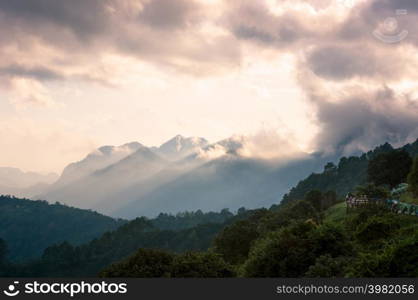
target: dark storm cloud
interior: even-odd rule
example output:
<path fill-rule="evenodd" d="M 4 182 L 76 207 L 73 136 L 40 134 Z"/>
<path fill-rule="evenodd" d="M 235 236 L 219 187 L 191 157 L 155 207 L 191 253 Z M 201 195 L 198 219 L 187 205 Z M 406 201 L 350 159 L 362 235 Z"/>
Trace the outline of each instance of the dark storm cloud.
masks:
<path fill-rule="evenodd" d="M 306 69 L 299 74 L 299 81 L 305 92 L 307 97 L 314 106 L 319 132 L 315 139 L 313 146 L 319 151 L 341 155 L 348 155 L 362 151 L 366 151 L 380 144 L 387 142 L 397 145 L 418 139 L 418 105 L 417 100 L 409 94 L 402 94 L 386 86 L 363 86 L 361 79 L 350 85 L 341 85 L 330 87 L 327 81 L 317 77 Z"/>
<path fill-rule="evenodd" d="M 418 107 L 416 99 L 412 99 L 407 96 L 396 95 L 392 89 L 386 87 L 372 92 L 362 90 L 358 87 L 348 91 L 344 91 L 343 95 L 312 94 L 311 98 L 316 108 L 316 116 L 319 128 L 319 132 L 315 138 L 313 145 L 317 151 L 338 156 L 356 154 L 367 151 L 381 144 L 388 142 L 396 146 L 415 141 L 418 137 Z"/>
<path fill-rule="evenodd" d="M 0 12 L 11 20 L 21 24 L 32 25 L 36 26 L 41 25 L 47 25 L 58 26 L 70 30 L 80 37 L 89 37 L 94 36 L 106 30 L 108 23 L 108 14 L 106 11 L 106 4 L 112 1 L 104 0 L 75 0 L 67 1 L 45 0 L 0 0 Z"/>
<path fill-rule="evenodd" d="M 368 49 L 363 49 L 343 47 L 334 45 L 336 46 L 328 46 L 315 49 L 308 57 L 309 66 L 316 75 L 333 80 L 338 80 L 350 78 L 358 75 L 363 77 L 364 75 L 371 76 L 378 74 L 379 63 Z"/>
<path fill-rule="evenodd" d="M 19 65 L 9 65 L 4 67 L 0 67 L 0 75 L 15 77 L 13 76 L 30 78 L 42 80 L 57 80 L 64 79 L 64 76 L 52 70 L 42 67 L 27 67 Z"/>
<path fill-rule="evenodd" d="M 263 2 L 245 1 L 239 1 L 237 2 L 228 2 L 227 14 L 223 17 L 225 25 L 238 39 L 251 41 L 263 44 L 264 46 L 285 47 L 290 47 L 295 43 L 305 38 L 311 38 L 315 37 L 317 33 L 310 29 L 310 24 L 305 23 L 303 19 L 304 15 L 291 12 L 289 12 L 281 16 L 277 16 L 271 13 L 268 8 Z"/>
<path fill-rule="evenodd" d="M 266 44 L 279 45 L 288 45 L 300 39 L 302 34 L 306 32 L 298 29 L 299 25 L 295 22 L 289 18 L 288 22 L 282 22 L 281 24 L 277 24 L 275 29 L 273 33 L 267 31 L 262 28 L 257 28 L 257 26 L 248 26 L 244 24 L 239 24 L 232 29 L 236 37 L 246 40 L 253 40 L 261 42 Z"/>
<path fill-rule="evenodd" d="M 367 78 L 371 80 L 383 82 L 396 81 L 408 76 L 415 71 L 416 62 L 409 60 L 407 56 L 402 56 L 403 50 L 376 47 L 375 44 L 360 43 L 356 43 L 351 45 L 330 45 L 320 46 L 307 53 L 307 57 L 306 62 L 308 67 L 318 76 L 328 80 L 337 81 L 345 80 L 355 78 Z"/>
<path fill-rule="evenodd" d="M 370 7 L 370 9 L 377 12 L 390 10 L 405 9 L 411 12 L 417 13 L 418 11 L 418 2 L 415 0 L 375 0 Z"/>
<path fill-rule="evenodd" d="M 101 56 L 107 54 L 127 56 L 195 74 L 204 74 L 214 72 L 227 66 L 237 65 L 240 57 L 239 47 L 232 36 L 212 36 L 200 33 L 200 23 L 207 21 L 202 4 L 194 0 L 76 0 L 66 1 L 44 0 L 0 0 L 0 56 L 3 48 L 14 45 L 16 49 L 26 49 L 21 55 L 28 55 L 41 45 L 53 49 L 60 58 L 39 64 L 46 69 L 58 69 L 68 66 L 77 66 L 81 69 L 88 64 L 100 63 Z M 23 66 L 18 57 L 12 57 L 8 64 L 20 64 L 20 70 L 8 70 L 17 75 L 34 77 L 36 72 L 24 71 L 29 67 Z M 77 74 L 77 78 L 89 78 L 88 74 Z M 50 79 L 51 76 L 38 76 L 38 79 Z"/>
<path fill-rule="evenodd" d="M 405 38 L 399 39 L 405 44 L 409 44 L 418 45 L 418 33 L 416 27 L 418 19 L 418 2 L 414 0 L 374 0 L 365 2 L 353 9 L 350 14 L 337 30 L 335 37 L 347 41 L 361 40 L 363 42 L 367 42 L 382 43 L 382 39 L 378 39 L 374 34 L 377 30 L 384 36 L 391 38 L 395 38 L 401 35 L 403 31 L 409 32 Z M 391 20 L 394 27 L 385 28 L 385 22 Z"/>
<path fill-rule="evenodd" d="M 400 144 L 417 138 L 418 130 L 418 108 L 417 104 L 407 99 L 401 99 L 396 96 L 392 90 L 384 88 L 371 95 L 367 94 L 352 96 L 340 102 L 325 102 L 318 103 L 318 118 L 322 127 L 322 131 L 317 140 L 318 148 L 345 154 L 349 154 L 358 151 L 364 151 L 384 142 L 388 142 L 396 144 Z"/>
<path fill-rule="evenodd" d="M 276 37 L 272 35 L 267 32 L 262 31 L 261 29 L 254 26 L 248 26 L 244 24 L 242 24 L 237 26 L 233 29 L 235 35 L 239 38 L 246 40 L 257 40 L 263 43 L 270 44 L 274 42 Z"/>
<path fill-rule="evenodd" d="M 187 0 L 156 0 L 152 1 L 145 2 L 143 9 L 139 14 L 139 20 L 145 24 L 155 28 L 168 29 L 173 29 L 182 28 L 187 25 L 193 15 L 199 8 L 197 4 L 193 1 Z"/>

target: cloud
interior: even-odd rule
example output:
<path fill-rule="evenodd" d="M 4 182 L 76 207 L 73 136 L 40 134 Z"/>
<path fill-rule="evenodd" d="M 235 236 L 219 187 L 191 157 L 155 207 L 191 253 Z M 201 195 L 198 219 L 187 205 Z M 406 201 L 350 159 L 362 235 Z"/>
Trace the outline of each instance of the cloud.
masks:
<path fill-rule="evenodd" d="M 351 79 L 355 77 L 360 78 L 366 78 L 381 82 L 382 80 L 387 82 L 394 79 L 398 81 L 401 77 L 410 76 L 412 72 L 416 74 L 416 70 L 417 62 L 405 55 L 409 51 L 403 48 L 397 49 L 380 49 L 374 46 L 360 43 L 346 46 L 335 44 L 316 47 L 311 51 L 307 53 L 307 63 L 309 68 L 317 75 L 326 79 L 335 81 Z"/>
<path fill-rule="evenodd" d="M 418 37 L 416 26 L 418 15 L 418 2 L 414 0 L 355 0 L 353 6 L 340 5 L 342 1 L 314 0 L 253 1 L 249 0 L 228 1 L 178 0 L 88 0 L 59 1 L 53 0 L 0 0 L 0 70 L 1 88 L 9 91 L 13 103 L 21 108 L 30 105 L 49 107 L 58 100 L 52 98 L 48 88 L 50 81 L 55 84 L 66 81 L 89 82 L 117 86 L 118 77 L 130 76 L 128 65 L 149 64 L 161 69 L 171 76 L 185 74 L 200 77 L 227 73 L 232 74 L 246 61 L 256 62 L 266 52 L 271 56 L 291 55 L 297 63 L 300 84 L 311 104 L 315 106 L 319 132 L 314 145 L 320 150 L 349 152 L 354 149 L 362 149 L 387 140 L 397 142 L 414 136 L 418 113 L 412 96 L 398 96 L 406 93 L 402 86 L 406 82 L 416 81 L 418 57 L 417 53 Z M 269 138 L 270 134 L 261 134 L 250 139 L 243 155 L 270 155 L 283 144 L 290 148 L 285 138 Z M 215 156 L 223 149 L 214 149 Z"/>
<path fill-rule="evenodd" d="M 213 30 L 205 30 L 204 22 L 215 23 L 204 9 L 203 2 L 179 0 L 93 0 L 89 1 L 79 0 L 61 3 L 52 0 L 6 1 L 0 0 L 1 28 L 7 28 L 9 38 L 3 37 L 0 41 L 0 46 L 10 46 L 17 43 L 25 45 L 30 53 L 37 44 L 53 48 L 60 56 L 54 61 L 45 62 L 44 68 L 70 63 L 82 65 L 87 60 L 100 62 L 100 58 L 106 54 L 111 54 L 134 57 L 138 59 L 173 67 L 187 71 L 192 64 L 196 74 L 199 67 L 204 74 L 208 64 L 232 66 L 236 61 L 239 48 L 231 42 L 233 38 L 224 33 L 220 34 Z M 222 51 L 226 44 L 230 50 Z"/>
<path fill-rule="evenodd" d="M 350 154 L 358 151 L 366 151 L 383 142 L 389 142 L 398 145 L 407 142 L 414 141 L 418 136 L 418 104 L 414 101 L 406 97 L 395 95 L 394 91 L 386 87 L 371 93 L 363 92 L 364 93 L 354 92 L 346 99 L 344 99 L 340 102 L 322 102 L 318 104 L 318 119 L 321 125 L 321 133 L 317 139 L 318 148 L 328 152 L 334 152 L 346 154 Z"/>
<path fill-rule="evenodd" d="M 298 42 L 305 39 L 310 39 L 314 38 L 321 33 L 304 18 L 310 18 L 309 15 L 302 14 L 291 9 L 280 15 L 274 14 L 269 8 L 266 2 L 242 1 L 230 3 L 223 18 L 225 26 L 240 40 L 251 41 L 266 46 L 283 48 L 288 48 L 294 46 Z"/>
<path fill-rule="evenodd" d="M 45 27 L 49 26 L 52 30 L 59 29 L 69 30 L 75 35 L 84 40 L 105 32 L 109 23 L 109 14 L 105 6 L 112 1 L 92 0 L 87 1 L 81 0 L 76 0 L 60 2 L 52 0 L 18 0 L 14 1 L 0 0 L 0 12 L 12 25 L 30 32 L 40 34 L 41 37 L 47 40 L 53 38 L 57 40 L 58 36 L 47 36 L 46 33 L 51 32 Z"/>
<path fill-rule="evenodd" d="M 9 82 L 12 88 L 12 92 L 10 94 L 11 103 L 15 105 L 18 109 L 25 108 L 29 106 L 48 107 L 55 105 L 55 103 L 51 97 L 49 91 L 40 83 L 34 80 L 29 79 L 25 78 L 14 78 Z"/>
<path fill-rule="evenodd" d="M 22 77 L 27 78 L 38 79 L 43 81 L 52 80 L 59 80 L 64 79 L 64 76 L 53 70 L 43 67 L 31 67 L 14 64 L 0 67 L 0 76 L 17 77 Z"/>
<path fill-rule="evenodd" d="M 303 151 L 299 148 L 295 138 L 291 133 L 287 132 L 282 128 L 280 129 L 263 129 L 254 134 L 245 136 L 242 139 L 242 147 L 238 150 L 238 154 L 244 157 L 255 158 L 280 160 L 284 161 L 303 156 Z"/>
<path fill-rule="evenodd" d="M 317 151 L 329 154 L 346 155 L 366 151 L 382 143 L 389 142 L 395 145 L 399 145 L 416 140 L 418 136 L 418 103 L 416 98 L 408 93 L 403 93 L 387 86 L 364 85 L 358 80 L 347 83 L 335 85 L 330 85 L 328 81 L 318 77 L 308 69 L 299 75 L 299 81 L 304 89 L 307 97 L 315 107 L 316 120 L 319 130 L 313 142 L 312 148 Z"/>
<path fill-rule="evenodd" d="M 166 29 L 172 30 L 186 27 L 189 23 L 198 21 L 198 19 L 194 16 L 199 13 L 199 7 L 196 2 L 188 0 L 156 0 L 145 2 L 143 8 L 139 14 L 139 20 L 153 28 Z"/>
<path fill-rule="evenodd" d="M 108 57 L 131 58 L 131 64 L 151 63 L 170 72 L 178 72 L 194 76 L 205 76 L 221 73 L 240 65 L 240 49 L 233 36 L 216 25 L 216 17 L 212 15 L 212 10 L 202 1 L 190 0 L 80 0 L 59 2 L 52 0 L 18 0 L 14 1 L 0 0 L 0 74 L 0 78 L 15 78 L 25 79 L 30 82 L 38 81 L 37 86 L 45 86 L 42 82 L 51 81 L 59 82 L 71 81 L 96 83 L 111 87 L 118 81 L 118 76 L 123 77 L 127 74 L 114 64 L 107 64 Z M 45 102 L 45 94 L 42 101 L 39 95 L 27 96 L 19 102 L 32 103 Z M 1 87 L 12 89 L 14 85 L 8 84 Z"/>

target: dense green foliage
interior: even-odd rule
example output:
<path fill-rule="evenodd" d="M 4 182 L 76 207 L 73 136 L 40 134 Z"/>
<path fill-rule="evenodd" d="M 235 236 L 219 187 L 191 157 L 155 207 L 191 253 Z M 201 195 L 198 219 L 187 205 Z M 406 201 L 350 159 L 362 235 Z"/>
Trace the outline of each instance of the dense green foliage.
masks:
<path fill-rule="evenodd" d="M 211 278 L 234 277 L 234 272 L 231 266 L 222 259 L 220 255 L 213 253 L 209 252 L 203 253 L 192 252 L 189 252 L 176 256 L 174 260 L 171 273 L 171 277 L 184 278 Z"/>
<path fill-rule="evenodd" d="M 173 262 L 174 256 L 175 255 L 166 251 L 150 249 L 139 249 L 134 255 L 116 264 L 113 264 L 100 272 L 100 277 L 112 277 L 127 278 L 131 277 L 136 278 L 147 278 L 170 277 L 171 269 Z"/>
<path fill-rule="evenodd" d="M 44 252 L 41 258 L 31 263 L 15 265 L 13 270 L 9 271 L 9 276 L 23 276 L 27 277 L 32 276 L 53 276 L 57 277 L 66 276 L 95 276 L 101 269 L 110 264 L 126 257 L 140 248 L 150 248 L 170 250 L 176 252 L 183 252 L 191 250 L 201 251 L 209 248 L 216 234 L 223 228 L 224 224 L 203 224 L 190 228 L 176 231 L 168 230 L 161 230 L 153 226 L 151 221 L 144 218 L 139 218 L 121 226 L 116 230 L 112 232 L 108 232 L 86 244 L 78 246 L 74 246 L 66 242 L 48 247 Z"/>
<path fill-rule="evenodd" d="M 163 230 L 165 229 L 170 230 L 180 230 L 194 227 L 201 224 L 216 223 L 220 224 L 225 222 L 234 216 L 228 209 L 225 209 L 220 212 L 209 212 L 203 213 L 200 209 L 195 212 L 182 212 L 175 215 L 163 213 L 159 214 L 155 219 L 151 219 L 152 224 L 156 227 Z M 242 207 L 241 212 L 243 212 L 246 210 Z"/>
<path fill-rule="evenodd" d="M 408 174 L 410 170 L 412 164 L 412 160 L 409 154 L 405 150 L 401 149 L 382 153 L 380 153 L 371 159 L 370 159 L 367 170 L 368 177 L 368 181 L 377 185 L 383 185 L 387 184 L 391 188 L 393 188 L 401 183 L 405 182 Z"/>
<path fill-rule="evenodd" d="M 128 221 L 114 219 L 89 210 L 78 209 L 57 203 L 52 205 L 44 201 L 35 201 L 7 196 L 0 196 L 0 237 L 4 239 L 10 248 L 8 259 L 12 261 L 22 262 L 38 258 L 48 246 L 61 243 L 65 241 L 73 245 L 78 245 L 88 242 L 104 233 L 115 229 Z M 200 211 L 192 212 L 182 212 L 175 215 L 167 214 L 161 214 L 150 221 L 155 228 L 166 230 L 181 230 L 191 228 L 203 224 L 212 223 L 221 224 L 235 216 L 229 210 L 225 209 L 220 212 L 205 212 Z M 245 213 L 245 209 L 241 208 L 241 213 Z"/>
<path fill-rule="evenodd" d="M 223 229 L 216 237 L 214 241 L 214 247 L 216 251 L 222 255 L 225 260 L 233 264 L 241 263 L 245 260 L 252 245 L 252 242 L 260 236 L 256 225 L 259 219 L 265 216 L 268 212 L 266 209 L 253 212 L 247 219 L 237 221 Z"/>
<path fill-rule="evenodd" d="M 387 143 L 359 156 L 342 157 L 337 165 L 330 163 L 326 165 L 322 173 L 314 173 L 302 180 L 283 197 L 282 203 L 286 203 L 295 200 L 302 199 L 306 193 L 312 190 L 318 190 L 323 192 L 328 191 L 335 191 L 338 197 L 344 197 L 348 192 L 352 192 L 357 186 L 366 184 L 368 181 L 368 170 L 369 160 L 371 160 L 380 154 L 385 153 L 393 152 L 394 150 L 390 144 Z M 418 140 L 413 143 L 406 145 L 394 152 L 407 152 L 410 157 L 415 157 L 418 153 Z M 396 178 L 405 177 L 408 172 L 403 166 L 401 175 Z M 397 165 L 388 165 L 392 169 L 397 168 Z M 386 182 L 391 185 L 399 179 L 392 182 Z M 379 169 L 385 173 L 387 171 Z M 379 181 L 377 185 L 382 184 Z"/>
<path fill-rule="evenodd" d="M 6 261 L 6 256 L 8 251 L 7 246 L 4 240 L 0 239 L 0 266 L 4 264 Z"/>
<path fill-rule="evenodd" d="M 8 254 L 7 244 L 3 241 L 5 240 L 0 239 L 0 277 L 2 277 L 6 275 L 7 269 L 8 268 L 7 264 L 7 252 Z"/>
<path fill-rule="evenodd" d="M 248 277 L 299 277 L 304 276 L 311 266 L 316 263 L 316 258 L 325 255 L 332 257 L 338 257 L 350 253 L 350 244 L 344 235 L 344 231 L 339 227 L 327 224 L 317 226 L 310 222 L 298 222 L 282 229 L 278 231 L 273 232 L 263 239 L 257 242 L 252 249 L 248 258 L 243 267 L 243 276 Z"/>
<path fill-rule="evenodd" d="M 418 262 L 416 258 L 418 243 L 418 217 L 399 215 L 377 207 L 360 209 L 347 213 L 343 202 L 319 212 L 305 199 L 282 206 L 275 210 L 259 210 L 241 220 L 235 222 L 224 228 L 214 241 L 214 246 L 206 253 L 173 254 L 167 259 L 164 253 L 141 250 L 124 261 L 114 264 L 102 271 L 101 276 L 110 277 L 126 276 L 131 277 L 227 277 L 232 276 L 255 277 L 397 277 L 418 276 Z M 160 263 L 164 258 L 168 261 L 165 266 Z"/>
<path fill-rule="evenodd" d="M 59 204 L 50 204 L 45 201 L 35 201 L 24 199 L 20 199 L 8 196 L 0 196 L 0 237 L 5 240 L 9 248 L 9 254 L 8 258 L 13 261 L 21 261 L 35 258 L 40 256 L 45 248 L 55 243 L 67 241 L 73 244 L 79 244 L 84 243 L 102 234 L 107 231 L 115 229 L 125 222 L 121 220 L 116 220 L 92 211 L 79 209 Z"/>
<path fill-rule="evenodd" d="M 410 191 L 413 195 L 414 197 L 418 198 L 418 156 L 416 156 L 413 162 L 413 165 L 411 171 L 408 176 L 408 182 L 409 186 L 408 187 Z"/>
<path fill-rule="evenodd" d="M 355 190 L 355 194 L 358 196 L 367 196 L 367 198 L 372 199 L 385 199 L 389 198 L 390 194 L 390 191 L 385 187 L 381 186 L 377 186 L 373 183 L 368 183 L 368 184 L 357 186 Z"/>
<path fill-rule="evenodd" d="M 207 278 L 234 277 L 234 272 L 232 267 L 223 260 L 220 255 L 210 252 L 188 252 L 181 254 L 172 254 L 164 251 L 149 249 L 140 249 L 135 254 L 119 263 L 114 264 L 100 272 L 100 276 L 105 277 L 121 277 L 148 278 L 165 277 L 188 278 Z"/>

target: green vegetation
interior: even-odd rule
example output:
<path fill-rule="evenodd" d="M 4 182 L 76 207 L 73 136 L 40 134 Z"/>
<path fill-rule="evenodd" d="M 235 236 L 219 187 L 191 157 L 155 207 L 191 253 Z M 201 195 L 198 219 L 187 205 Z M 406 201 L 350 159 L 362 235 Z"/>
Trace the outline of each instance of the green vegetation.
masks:
<path fill-rule="evenodd" d="M 378 186 L 381 185 L 387 185 L 391 188 L 395 187 L 401 183 L 405 182 L 412 165 L 412 160 L 409 154 L 405 150 L 401 149 L 400 150 L 396 150 L 377 154 L 376 156 L 370 159 L 367 170 L 368 177 L 368 181 Z"/>
<path fill-rule="evenodd" d="M 81 244 L 89 241 L 107 231 L 115 229 L 126 221 L 116 220 L 92 211 L 79 209 L 59 204 L 50 204 L 45 201 L 35 201 L 24 199 L 20 199 L 8 196 L 0 196 L 0 236 L 7 244 L 9 248 L 9 253 L 8 258 L 13 261 L 22 261 L 36 258 L 40 256 L 45 248 L 53 244 L 67 241 L 74 244 Z"/>
<path fill-rule="evenodd" d="M 6 256 L 8 251 L 6 243 L 5 244 L 4 240 L 0 239 L 0 266 L 4 264 L 6 260 Z"/>
<path fill-rule="evenodd" d="M 411 172 L 409 173 L 408 178 L 409 189 L 415 198 L 418 198 L 418 155 L 414 160 Z"/>
<path fill-rule="evenodd" d="M 268 210 L 258 211 L 244 220 L 237 221 L 224 228 L 214 241 L 214 246 L 204 253 L 170 254 L 172 259 L 163 269 L 160 265 L 158 258 L 146 260 L 150 252 L 142 249 L 128 259 L 104 269 L 100 275 L 106 277 L 147 277 L 148 273 L 152 277 L 226 277 L 233 276 L 252 277 L 397 277 L 418 276 L 418 262 L 414 251 L 418 251 L 418 218 L 413 216 L 398 215 L 385 210 L 366 208 L 346 213 L 344 203 L 338 203 L 323 211 L 317 211 L 313 219 L 311 210 L 304 210 L 295 221 L 292 210 L 307 201 L 301 200 L 291 205 L 283 206 L 274 211 Z M 183 271 L 173 272 L 174 261 L 180 262 L 176 266 Z M 279 217 L 289 216 L 277 223 Z M 211 258 L 203 259 L 202 254 Z M 154 273 L 153 264 L 157 268 Z"/>
<path fill-rule="evenodd" d="M 418 197 L 412 196 L 414 195 L 410 192 L 407 192 L 402 195 L 401 194 L 400 201 L 403 202 L 413 204 L 418 204 Z"/>
<path fill-rule="evenodd" d="M 20 199 L 8 196 L 0 196 L 0 236 L 9 247 L 7 258 L 12 262 L 23 263 L 40 258 L 46 248 L 64 243 L 73 246 L 79 246 L 101 236 L 106 232 L 114 230 L 129 221 L 123 220 L 116 220 L 92 211 L 79 209 L 60 204 L 50 204 L 45 201 L 34 201 L 26 199 Z M 209 224 L 223 224 L 235 215 L 225 209 L 220 212 L 210 212 L 204 213 L 200 211 L 179 213 L 175 215 L 167 214 L 161 214 L 156 218 L 148 220 L 153 229 L 158 230 L 183 231 L 183 235 L 187 233 L 187 229 L 195 227 L 197 232 L 204 232 L 207 227 L 198 225 Z M 197 244 L 193 232 L 189 238 L 184 236 L 190 244 L 195 243 L 190 249 L 201 249 Z M 178 246 L 179 251 L 188 250 L 189 246 L 181 247 L 188 242 L 179 241 Z M 130 228 L 134 228 L 137 222 L 133 221 Z M 246 210 L 242 208 L 239 213 L 245 214 Z M 208 238 L 212 237 L 208 231 Z M 220 226 L 214 226 L 215 230 Z M 139 241 L 142 236 L 138 236 Z M 137 250 L 129 248 L 128 250 Z"/>
<path fill-rule="evenodd" d="M 114 264 L 100 272 L 100 277 L 124 277 L 147 278 L 165 277 L 188 278 L 208 278 L 231 277 L 235 276 L 231 265 L 227 264 L 219 255 L 209 252 L 205 253 L 201 252 L 188 252 L 181 254 L 173 254 L 159 250 L 147 249 L 141 249 L 132 256 L 119 263 Z"/>
<path fill-rule="evenodd" d="M 386 181 L 386 185 L 390 187 L 394 184 L 406 181 L 406 176 L 409 171 L 406 166 L 410 165 L 410 161 L 404 153 L 408 153 L 410 157 L 415 157 L 418 153 L 418 140 L 413 143 L 408 144 L 398 149 L 394 150 L 392 146 L 387 143 L 376 148 L 360 156 L 342 157 L 337 165 L 330 163 L 325 166 L 322 173 L 314 173 L 302 180 L 283 197 L 282 203 L 286 203 L 295 200 L 302 199 L 308 191 L 317 190 L 324 192 L 327 191 L 335 191 L 338 197 L 344 197 L 346 194 L 355 190 L 357 186 L 372 182 L 368 181 L 370 175 L 380 174 L 384 174 L 383 178 L 377 180 L 376 185 L 381 185 L 382 181 Z M 368 170 L 369 164 L 371 160 L 375 161 L 376 168 Z M 394 174 L 393 179 L 391 173 L 387 170 L 394 170 Z M 382 158 L 380 154 L 390 153 Z M 397 161 L 401 162 L 399 167 Z M 392 180 L 387 181 L 387 177 Z"/>
<path fill-rule="evenodd" d="M 340 203 L 336 204 L 331 207 L 324 212 L 324 221 L 327 222 L 339 222 L 343 221 L 346 217 L 347 213 L 347 209 L 345 201 Z"/>
<path fill-rule="evenodd" d="M 225 222 L 234 216 L 228 209 L 224 209 L 220 212 L 211 212 L 203 213 L 200 209 L 195 212 L 182 212 L 175 215 L 163 213 L 159 214 L 155 219 L 151 219 L 152 225 L 159 229 L 166 230 L 180 230 L 194 227 L 202 224 L 215 223 L 220 224 Z M 241 213 L 245 213 L 245 208 L 241 208 Z"/>
<path fill-rule="evenodd" d="M 192 250 L 197 251 L 207 250 L 217 233 L 227 224 L 232 223 L 232 214 L 225 210 L 218 214 L 214 213 L 209 214 L 217 216 L 216 221 L 222 219 L 217 215 L 231 216 L 225 223 L 219 224 L 215 223 L 201 224 L 194 227 L 180 230 L 162 230 L 153 226 L 153 221 L 145 218 L 138 218 L 123 225 L 114 231 L 108 232 L 86 244 L 75 246 L 67 242 L 56 244 L 46 248 L 41 257 L 31 262 L 10 265 L 6 276 L 41 277 L 71 277 L 94 276 L 103 268 L 116 261 L 123 259 L 140 248 L 169 250 L 180 253 Z M 173 227 L 177 228 L 184 225 L 181 215 L 187 215 L 188 221 L 193 213 L 183 213 L 172 220 Z M 250 212 L 240 209 L 241 214 L 233 217 L 234 221 L 244 217 Z"/>

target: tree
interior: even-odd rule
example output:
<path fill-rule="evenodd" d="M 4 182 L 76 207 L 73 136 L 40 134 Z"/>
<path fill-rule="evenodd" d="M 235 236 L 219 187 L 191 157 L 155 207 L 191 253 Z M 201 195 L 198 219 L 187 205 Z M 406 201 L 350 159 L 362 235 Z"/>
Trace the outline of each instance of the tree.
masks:
<path fill-rule="evenodd" d="M 381 241 L 385 239 L 390 236 L 400 228 L 400 226 L 396 219 L 392 218 L 389 214 L 389 216 L 372 216 L 357 226 L 354 236 L 360 242 L 369 246 L 376 243 L 379 248 L 381 245 Z"/>
<path fill-rule="evenodd" d="M 278 231 L 271 233 L 265 238 L 258 241 L 251 250 L 249 257 L 243 267 L 244 277 L 303 277 L 308 271 L 310 266 L 314 265 L 318 257 L 324 255 L 328 255 L 333 258 L 349 255 L 353 252 L 352 247 L 342 228 L 331 223 L 317 226 L 311 222 L 304 221 L 295 223 Z"/>
<path fill-rule="evenodd" d="M 323 194 L 322 204 L 322 208 L 325 209 L 330 207 L 336 203 L 337 203 L 337 195 L 335 191 L 333 190 L 329 190 Z"/>
<path fill-rule="evenodd" d="M 244 264 L 243 269 L 244 277 L 301 277 L 306 273 L 310 265 L 314 264 L 317 255 L 310 250 L 314 247 L 313 242 L 309 237 L 314 229 L 313 223 L 299 222 L 294 225 L 272 233 L 265 238 L 257 242 L 251 250 L 248 260 Z"/>
<path fill-rule="evenodd" d="M 334 163 L 330 162 L 328 162 L 324 167 L 324 173 L 335 173 L 337 171 L 337 167 Z"/>
<path fill-rule="evenodd" d="M 317 258 L 314 265 L 310 266 L 308 272 L 304 275 L 309 278 L 325 278 L 340 277 L 344 277 L 345 269 L 349 263 L 350 259 L 342 256 L 340 257 L 334 258 L 328 254 L 321 256 Z"/>
<path fill-rule="evenodd" d="M 227 226 L 220 234 L 218 234 L 214 241 L 214 248 L 216 252 L 222 255 L 225 260 L 233 264 L 237 264 L 241 263 L 246 260 L 253 241 L 258 238 L 259 234 L 257 230 L 257 226 L 248 220 L 243 220 L 235 222 L 231 225 Z"/>
<path fill-rule="evenodd" d="M 171 277 L 182 278 L 215 278 L 234 277 L 234 272 L 231 266 L 225 262 L 219 254 L 208 252 L 186 252 L 186 253 L 179 255 L 174 258 L 173 265 L 171 271 Z"/>
<path fill-rule="evenodd" d="M 415 157 L 411 171 L 408 176 L 408 188 L 413 195 L 415 196 L 413 197 L 418 197 L 418 156 L 416 157 Z"/>
<path fill-rule="evenodd" d="M 418 277 L 418 262 L 417 258 L 418 248 L 418 235 L 415 235 L 415 237 L 411 237 L 399 243 L 394 246 L 389 260 L 389 268 L 390 276 L 395 277 Z"/>
<path fill-rule="evenodd" d="M 312 204 L 319 212 L 322 208 L 322 200 L 323 196 L 320 190 L 310 190 L 305 196 L 305 200 Z"/>
<path fill-rule="evenodd" d="M 366 196 L 370 199 L 376 198 L 379 199 L 386 199 L 390 196 L 390 192 L 385 188 L 380 186 L 376 186 L 375 184 L 369 184 L 371 183 L 364 185 L 356 187 L 356 195 L 359 196 Z"/>
<path fill-rule="evenodd" d="M 164 251 L 148 249 L 139 249 L 134 255 L 119 263 L 116 263 L 101 271 L 99 275 L 102 277 L 117 277 L 150 278 L 169 277 L 170 275 L 174 255 Z"/>
<path fill-rule="evenodd" d="M 380 153 L 370 160 L 368 166 L 367 171 L 368 177 L 368 181 L 373 183 L 377 185 L 387 185 L 392 188 L 403 182 L 405 182 L 412 165 L 412 160 L 409 154 L 404 150 L 395 150 L 385 153 Z"/>
<path fill-rule="evenodd" d="M 4 264 L 6 261 L 6 257 L 8 253 L 8 250 L 6 242 L 2 239 L 0 239 L 0 265 Z"/>

